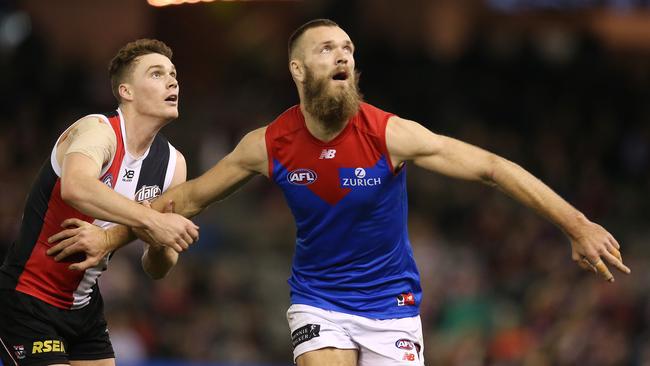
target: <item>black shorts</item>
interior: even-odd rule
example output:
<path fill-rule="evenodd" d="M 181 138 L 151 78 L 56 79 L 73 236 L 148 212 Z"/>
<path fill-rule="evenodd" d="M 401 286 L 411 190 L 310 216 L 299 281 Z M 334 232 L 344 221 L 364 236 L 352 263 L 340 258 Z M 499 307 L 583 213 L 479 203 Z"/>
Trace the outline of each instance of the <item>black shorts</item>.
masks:
<path fill-rule="evenodd" d="M 103 313 L 103 301 L 96 286 L 90 304 L 80 309 L 70 310 L 58 308 L 29 295 L 12 290 L 0 290 L 0 356 L 5 366 L 24 365 L 34 366 L 61 363 L 67 364 L 69 360 L 94 360 L 114 358 L 114 354 Z"/>

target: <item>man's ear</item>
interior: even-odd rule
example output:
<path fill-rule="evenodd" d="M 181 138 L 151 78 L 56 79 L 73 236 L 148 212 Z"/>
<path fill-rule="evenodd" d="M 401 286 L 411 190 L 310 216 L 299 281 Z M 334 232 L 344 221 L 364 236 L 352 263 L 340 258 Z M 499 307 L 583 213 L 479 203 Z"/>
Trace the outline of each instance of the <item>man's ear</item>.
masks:
<path fill-rule="evenodd" d="M 289 69 L 292 76 L 295 81 L 299 82 L 303 82 L 305 78 L 305 69 L 303 64 L 300 60 L 296 59 L 292 59 L 289 63 Z"/>
<path fill-rule="evenodd" d="M 118 88 L 119 94 L 121 99 L 123 100 L 132 101 L 133 99 L 132 87 L 128 84 L 120 84 Z"/>

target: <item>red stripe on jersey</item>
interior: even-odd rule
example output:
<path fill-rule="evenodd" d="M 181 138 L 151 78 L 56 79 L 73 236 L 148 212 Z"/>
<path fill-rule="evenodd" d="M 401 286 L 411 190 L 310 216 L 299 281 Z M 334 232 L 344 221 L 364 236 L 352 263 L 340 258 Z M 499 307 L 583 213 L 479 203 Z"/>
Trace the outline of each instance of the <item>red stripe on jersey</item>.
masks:
<path fill-rule="evenodd" d="M 265 139 L 269 158 L 269 176 L 273 179 L 273 159 L 277 160 L 289 172 L 300 169 L 310 168 L 318 172 L 317 181 L 305 186 L 330 205 L 334 205 L 346 196 L 352 189 L 340 187 L 338 168 L 363 167 L 373 167 L 384 155 L 390 166 L 390 160 L 385 141 L 385 132 L 387 121 L 393 114 L 386 112 L 366 103 L 361 103 L 359 112 L 350 119 L 344 129 L 332 140 L 328 142 L 320 141 L 311 134 L 306 127 L 304 117 L 298 105 L 286 111 L 267 127 Z M 332 150 L 334 155 L 329 158 L 326 154 L 327 150 Z"/>
<path fill-rule="evenodd" d="M 78 271 L 72 271 L 67 268 L 71 263 L 83 259 L 78 256 L 69 257 L 65 261 L 57 262 L 45 253 L 53 245 L 48 243 L 47 239 L 61 230 L 60 224 L 67 218 L 76 218 L 88 222 L 93 222 L 92 217 L 83 214 L 65 203 L 62 199 L 60 193 L 60 179 L 58 179 L 52 193 L 45 216 L 42 228 L 36 243 L 22 273 L 19 278 L 16 290 L 33 296 L 60 308 L 68 308 L 72 307 L 73 294 L 84 274 Z"/>
<path fill-rule="evenodd" d="M 18 279 L 16 290 L 28 294 L 57 307 L 67 309 L 73 307 L 74 293 L 86 273 L 68 270 L 68 266 L 72 263 L 82 261 L 84 256 L 71 256 L 60 262 L 54 261 L 53 257 L 47 256 L 46 251 L 54 245 L 48 243 L 46 239 L 62 230 L 61 223 L 68 218 L 75 218 L 92 223 L 94 218 L 84 214 L 65 203 L 61 197 L 61 182 L 58 178 L 52 190 L 37 241 Z M 119 115 L 109 118 L 110 125 L 115 132 L 117 141 L 116 154 L 108 170 L 99 179 L 113 189 L 117 181 L 125 152 Z"/>

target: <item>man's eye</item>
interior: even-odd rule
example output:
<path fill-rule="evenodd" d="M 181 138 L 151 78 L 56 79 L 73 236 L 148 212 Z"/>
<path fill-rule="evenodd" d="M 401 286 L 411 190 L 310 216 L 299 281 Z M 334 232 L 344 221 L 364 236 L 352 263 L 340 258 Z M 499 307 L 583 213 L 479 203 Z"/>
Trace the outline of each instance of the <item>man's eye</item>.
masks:
<path fill-rule="evenodd" d="M 321 51 L 322 52 L 329 52 L 331 51 L 331 47 L 329 46 L 324 46 Z"/>
<path fill-rule="evenodd" d="M 152 75 L 154 78 L 157 78 L 161 76 L 161 73 L 159 72 L 153 72 Z"/>

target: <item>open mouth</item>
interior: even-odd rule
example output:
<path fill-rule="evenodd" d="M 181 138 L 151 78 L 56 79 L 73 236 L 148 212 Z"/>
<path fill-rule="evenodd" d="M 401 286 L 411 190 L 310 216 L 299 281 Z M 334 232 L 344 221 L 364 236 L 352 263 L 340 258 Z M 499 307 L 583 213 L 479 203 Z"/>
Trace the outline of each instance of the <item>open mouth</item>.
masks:
<path fill-rule="evenodd" d="M 171 95 L 166 98 L 165 97 L 165 101 L 172 102 L 177 102 L 178 100 L 178 95 Z"/>
<path fill-rule="evenodd" d="M 334 80 L 340 81 L 344 81 L 348 79 L 348 73 L 345 71 L 339 71 L 334 74 L 332 78 Z"/>

